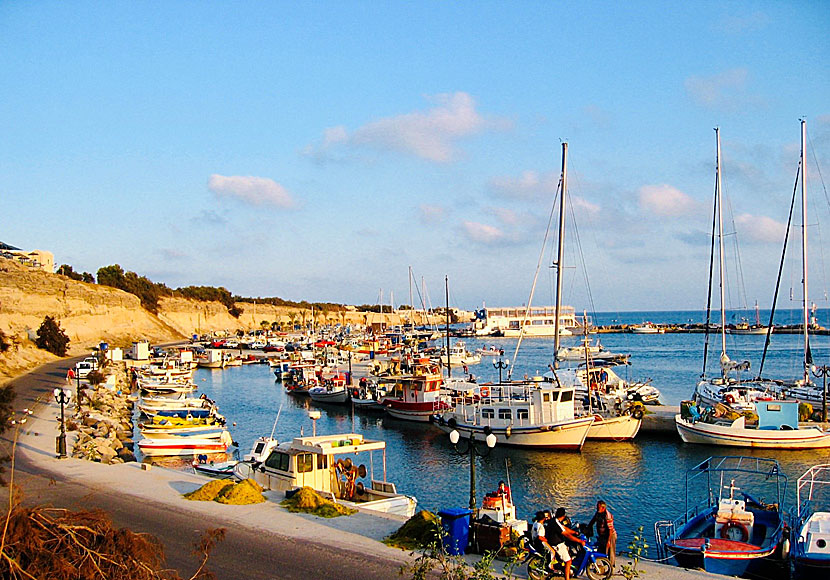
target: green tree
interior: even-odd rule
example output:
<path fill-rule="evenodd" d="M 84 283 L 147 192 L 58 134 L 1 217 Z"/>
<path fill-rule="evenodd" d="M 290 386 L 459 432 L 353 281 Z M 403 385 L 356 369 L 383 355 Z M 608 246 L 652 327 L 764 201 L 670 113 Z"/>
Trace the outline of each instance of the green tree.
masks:
<path fill-rule="evenodd" d="M 40 348 L 62 357 L 66 355 L 67 350 L 70 340 L 52 316 L 46 316 L 37 333 L 36 345 Z"/>

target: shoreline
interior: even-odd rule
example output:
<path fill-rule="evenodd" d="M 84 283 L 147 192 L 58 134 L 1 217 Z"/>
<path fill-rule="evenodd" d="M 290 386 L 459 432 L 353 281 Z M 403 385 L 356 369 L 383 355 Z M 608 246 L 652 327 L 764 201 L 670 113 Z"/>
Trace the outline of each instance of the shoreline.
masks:
<path fill-rule="evenodd" d="M 26 378 L 30 388 L 19 394 L 14 408 L 31 407 L 36 398 L 42 399 L 29 423 L 19 433 L 16 452 L 18 462 L 53 481 L 79 486 L 87 496 L 99 494 L 119 499 L 129 513 L 120 515 L 130 522 L 130 510 L 149 507 L 212 527 L 223 526 L 262 537 L 265 550 L 281 543 L 296 546 L 302 543 L 314 553 L 335 551 L 343 556 L 337 567 L 342 572 L 347 559 L 351 561 L 350 569 L 361 578 L 374 577 L 400 578 L 400 567 L 413 561 L 409 552 L 387 546 L 379 541 L 398 529 L 406 518 L 363 512 L 351 516 L 326 520 L 309 515 L 289 513 L 276 503 L 282 498 L 275 492 L 266 492 L 267 503 L 244 506 L 231 506 L 210 502 L 192 502 L 184 499 L 181 494 L 196 489 L 210 478 L 156 466 L 147 469 L 138 463 L 107 465 L 74 458 L 56 459 L 53 446 L 58 432 L 57 415 L 60 409 L 51 396 L 51 390 L 56 384 L 65 385 L 65 371 L 72 358 L 44 365 L 8 383 L 15 387 Z M 655 577 L 682 580 L 714 576 L 701 571 L 650 562 L 642 562 L 641 568 Z M 368 557 L 380 566 L 380 573 L 366 577 L 364 567 Z M 214 570 L 219 578 L 238 578 L 238 570 L 222 574 L 220 570 Z M 266 573 L 262 577 L 252 573 L 249 578 L 292 577 Z M 472 565 L 481 558 L 476 555 L 466 555 L 465 560 Z M 504 565 L 495 560 L 497 571 Z M 524 577 L 524 571 L 519 568 L 517 576 Z M 620 564 L 627 560 L 620 554 Z M 221 543 L 216 551 L 224 550 Z"/>

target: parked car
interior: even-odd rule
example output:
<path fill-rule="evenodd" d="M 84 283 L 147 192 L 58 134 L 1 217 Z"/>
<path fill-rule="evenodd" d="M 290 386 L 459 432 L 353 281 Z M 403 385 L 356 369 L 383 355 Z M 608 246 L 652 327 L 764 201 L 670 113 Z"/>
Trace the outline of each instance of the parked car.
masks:
<path fill-rule="evenodd" d="M 85 361 L 76 362 L 75 369 L 75 373 L 77 377 L 83 378 L 88 377 L 89 373 L 95 370 L 91 362 Z"/>

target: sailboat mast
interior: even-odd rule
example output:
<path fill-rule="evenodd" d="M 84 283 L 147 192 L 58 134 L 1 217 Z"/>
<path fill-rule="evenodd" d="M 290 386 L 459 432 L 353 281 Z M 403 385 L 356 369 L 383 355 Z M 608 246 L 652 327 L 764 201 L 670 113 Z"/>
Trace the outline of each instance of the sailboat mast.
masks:
<path fill-rule="evenodd" d="M 556 295 L 554 329 L 554 366 L 558 368 L 558 363 L 555 355 L 558 351 L 560 347 L 560 322 L 563 267 L 564 249 L 565 221 L 565 215 L 567 184 L 567 153 L 568 145 L 565 141 L 562 145 L 562 165 L 561 188 L 559 220 L 559 232 L 557 256 L 556 269 Z"/>
<path fill-rule="evenodd" d="M 446 333 L 447 367 L 447 374 L 448 378 L 451 378 L 451 363 L 450 340 L 450 316 L 449 305 L 448 282 L 448 276 L 445 274 L 445 286 L 446 308 Z"/>
<path fill-rule="evenodd" d="M 804 364 L 803 377 L 805 386 L 809 381 L 810 365 L 808 360 L 809 346 L 809 310 L 808 287 L 807 220 L 806 179 L 806 120 L 801 118 L 801 186 L 802 208 L 802 264 L 803 286 L 803 316 Z"/>
<path fill-rule="evenodd" d="M 725 312 L 725 276 L 724 257 L 722 195 L 721 166 L 721 146 L 719 128 L 715 127 L 717 145 L 716 160 L 716 203 L 718 210 L 718 232 L 719 254 L 719 280 L 720 302 L 722 355 L 725 355 L 726 351 Z"/>
<path fill-rule="evenodd" d="M 409 266 L 409 275 L 408 279 L 409 287 L 409 304 L 410 308 L 409 313 L 409 322 L 413 327 L 414 331 L 414 324 L 415 324 L 413 315 L 415 311 L 414 307 L 412 285 L 412 268 L 413 267 Z"/>

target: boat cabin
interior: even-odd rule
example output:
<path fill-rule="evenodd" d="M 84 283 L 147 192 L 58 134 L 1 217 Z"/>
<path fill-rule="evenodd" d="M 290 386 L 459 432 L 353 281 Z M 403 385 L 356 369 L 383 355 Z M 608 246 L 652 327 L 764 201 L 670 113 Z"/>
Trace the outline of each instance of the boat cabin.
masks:
<path fill-rule="evenodd" d="M 558 386 L 540 380 L 527 383 L 482 386 L 480 390 L 481 396 L 480 400 L 469 404 L 461 405 L 459 410 L 464 421 L 477 425 L 486 425 L 492 428 L 519 427 L 529 425 L 552 424 L 575 419 L 574 407 L 575 389 L 572 387 Z"/>
<path fill-rule="evenodd" d="M 798 429 L 798 414 L 799 402 L 794 400 L 790 401 L 773 400 L 771 401 L 757 400 L 755 404 L 758 417 L 758 429 L 778 430 L 783 429 Z"/>
<path fill-rule="evenodd" d="M 335 501 L 355 504 L 362 508 L 409 516 L 413 516 L 416 503 L 414 498 L 397 493 L 395 484 L 386 480 L 386 442 L 366 439 L 360 434 L 348 433 L 344 434 L 295 438 L 274 448 L 255 473 L 255 480 L 267 490 L 288 491 L 307 486 Z M 375 479 L 373 451 L 382 451 L 383 479 Z M 368 485 L 363 481 L 368 475 Z M 361 462 L 368 460 L 368 466 Z"/>

